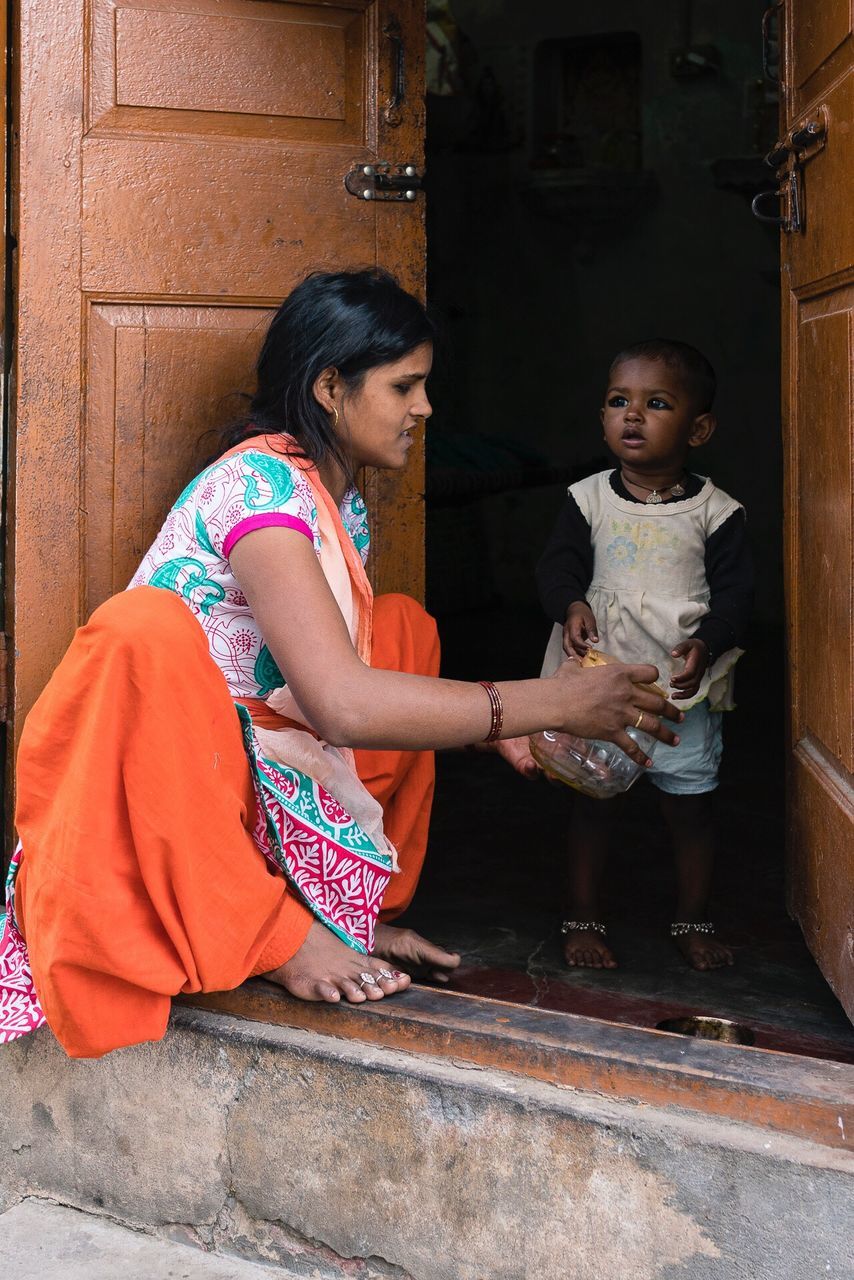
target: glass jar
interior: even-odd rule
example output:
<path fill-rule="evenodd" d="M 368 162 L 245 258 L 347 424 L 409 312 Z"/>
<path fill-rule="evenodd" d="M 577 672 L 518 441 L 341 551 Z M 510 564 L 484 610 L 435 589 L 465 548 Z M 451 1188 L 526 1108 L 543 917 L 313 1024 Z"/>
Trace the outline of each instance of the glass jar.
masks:
<path fill-rule="evenodd" d="M 608 799 L 627 791 L 645 770 L 643 765 L 637 764 L 616 745 L 608 741 L 583 739 L 567 733 L 543 731 L 530 736 L 530 748 L 535 760 L 549 777 L 560 781 L 593 798 Z M 657 739 L 630 726 L 625 732 L 645 751 L 648 758 L 653 758 Z"/>

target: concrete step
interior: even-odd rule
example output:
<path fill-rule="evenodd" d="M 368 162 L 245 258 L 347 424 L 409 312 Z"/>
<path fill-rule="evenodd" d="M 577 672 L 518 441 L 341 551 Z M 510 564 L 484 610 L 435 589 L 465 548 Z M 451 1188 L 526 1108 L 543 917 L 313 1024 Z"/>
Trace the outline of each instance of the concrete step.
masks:
<path fill-rule="evenodd" d="M 769 1096 L 772 1054 L 654 1036 L 672 1068 L 657 1096 L 627 1099 L 619 1092 L 643 1064 L 583 1053 L 584 1019 L 528 1009 L 530 1072 L 508 1040 L 507 1068 L 477 1060 L 473 1022 L 481 1016 L 507 1029 L 515 1007 L 498 1003 L 463 1004 L 442 1056 L 440 1027 L 423 1053 L 423 1041 L 399 1028 L 395 1044 L 346 1039 L 346 1011 L 298 1004 L 276 994 L 284 1016 L 317 1019 L 317 1029 L 240 1019 L 222 1012 L 177 1005 L 164 1041 L 120 1050 L 100 1060 L 68 1060 L 46 1028 L 3 1047 L 3 1105 L 0 1109 L 0 1210 L 33 1195 L 204 1251 L 190 1255 L 192 1264 L 225 1267 L 213 1275 L 243 1277 L 243 1259 L 304 1280 L 648 1280 L 854 1280 L 850 1253 L 854 1164 L 851 1143 L 854 1067 L 791 1060 L 786 1075 L 813 1077 L 813 1095 L 796 1098 L 790 1132 L 783 1131 L 782 1105 L 793 1092 L 781 1078 L 779 1099 Z M 691 1078 L 741 1119 L 691 1109 L 683 1077 Z M 426 1000 L 457 1007 L 453 995 L 420 992 L 392 1016 L 404 1023 Z M 745 1078 L 745 1105 L 732 1097 L 739 1071 Z M 577 1056 L 582 1087 L 572 1084 L 567 1063 Z M 24 1280 L 22 1270 L 0 1263 L 0 1276 Z M 122 1265 L 115 1280 L 138 1280 L 132 1268 Z M 827 1132 L 827 1100 L 839 1107 Z M 793 1131 L 800 1116 L 809 1138 Z M 30 1275 L 49 1276 L 40 1263 Z"/>
<path fill-rule="evenodd" d="M 28 1198 L 0 1215 L 0 1274 L 24 1280 L 206 1280 L 287 1280 L 294 1272 L 234 1258 L 205 1253 L 195 1248 L 132 1231 L 102 1218 L 43 1201 Z"/>

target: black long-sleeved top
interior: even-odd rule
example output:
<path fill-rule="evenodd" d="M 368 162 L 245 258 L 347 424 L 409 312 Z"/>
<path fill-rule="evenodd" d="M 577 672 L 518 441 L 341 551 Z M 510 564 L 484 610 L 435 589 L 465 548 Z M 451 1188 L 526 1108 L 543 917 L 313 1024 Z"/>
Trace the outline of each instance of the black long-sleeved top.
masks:
<path fill-rule="evenodd" d="M 705 572 L 710 591 L 709 612 L 702 619 L 691 637 L 701 639 L 709 650 L 709 664 L 732 647 L 743 647 L 753 604 L 753 567 L 746 531 L 745 512 L 740 508 L 727 518 L 710 536 L 705 546 Z M 565 622 L 567 610 L 572 603 L 585 600 L 592 579 L 594 560 L 590 526 L 570 492 L 560 512 L 556 525 L 538 565 L 536 574 L 541 602 L 547 614 L 561 625 Z M 704 484 L 703 478 L 689 474 L 684 495 L 665 501 L 675 503 L 697 496 Z M 621 499 L 642 504 L 623 484 L 618 470 L 609 477 L 610 487 Z"/>

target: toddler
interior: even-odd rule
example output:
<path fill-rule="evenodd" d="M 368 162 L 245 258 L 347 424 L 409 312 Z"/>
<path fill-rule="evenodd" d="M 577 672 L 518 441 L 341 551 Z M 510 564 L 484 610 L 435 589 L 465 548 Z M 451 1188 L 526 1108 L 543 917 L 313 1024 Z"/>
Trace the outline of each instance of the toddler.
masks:
<path fill-rule="evenodd" d="M 572 485 L 537 571 L 541 601 L 556 624 L 543 672 L 549 674 L 564 656 L 580 658 L 592 645 L 628 663 L 653 663 L 685 713 L 676 748 L 659 748 L 647 773 L 657 790 L 675 851 L 677 898 L 671 935 L 688 962 L 700 971 L 733 963 L 732 952 L 717 939 L 707 911 L 715 847 L 709 796 L 716 787 L 721 751 L 721 712 L 732 708 L 732 670 L 740 654 L 752 599 L 752 578 L 743 507 L 708 480 L 686 468 L 691 450 L 708 442 L 717 425 L 712 411 L 716 374 L 701 352 L 681 342 L 657 340 L 626 347 L 612 361 L 601 418 L 606 442 L 618 465 Z M 602 921 L 600 894 L 614 803 L 579 795 L 574 800 L 570 842 L 569 911 L 563 926 L 566 962 L 572 966 L 617 967 Z"/>

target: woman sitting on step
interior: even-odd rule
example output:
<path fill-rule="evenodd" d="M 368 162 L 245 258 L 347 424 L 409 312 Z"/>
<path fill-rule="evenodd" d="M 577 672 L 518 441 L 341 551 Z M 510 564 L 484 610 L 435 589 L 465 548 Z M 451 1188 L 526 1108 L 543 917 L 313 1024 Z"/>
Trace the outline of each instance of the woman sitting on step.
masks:
<path fill-rule="evenodd" d="M 613 740 L 636 758 L 643 757 L 624 729 L 635 722 L 667 743 L 674 735 L 657 717 L 679 718 L 664 700 L 636 686 L 656 679 L 653 667 L 562 668 L 556 677 L 483 685 L 438 679 L 439 652 L 434 623 L 417 603 L 401 595 L 373 597 L 364 567 L 369 541 L 366 511 L 353 481 L 361 467 L 402 470 L 419 423 L 431 413 L 425 387 L 432 360 L 432 327 L 421 305 L 384 273 L 375 270 L 311 275 L 292 292 L 273 320 L 258 363 L 258 388 L 247 423 L 230 433 L 222 454 L 181 493 L 127 591 L 103 604 L 80 630 L 26 722 L 18 758 L 18 848 L 10 875 L 9 906 L 0 952 L 0 1041 L 24 1034 L 46 1020 L 69 1055 L 85 1057 L 163 1036 L 175 993 L 231 989 L 260 974 L 302 999 L 359 1003 L 403 991 L 418 968 L 445 978 L 459 957 L 388 923 L 410 903 L 424 858 L 434 779 L 432 749 L 511 738 L 548 728 Z"/>

